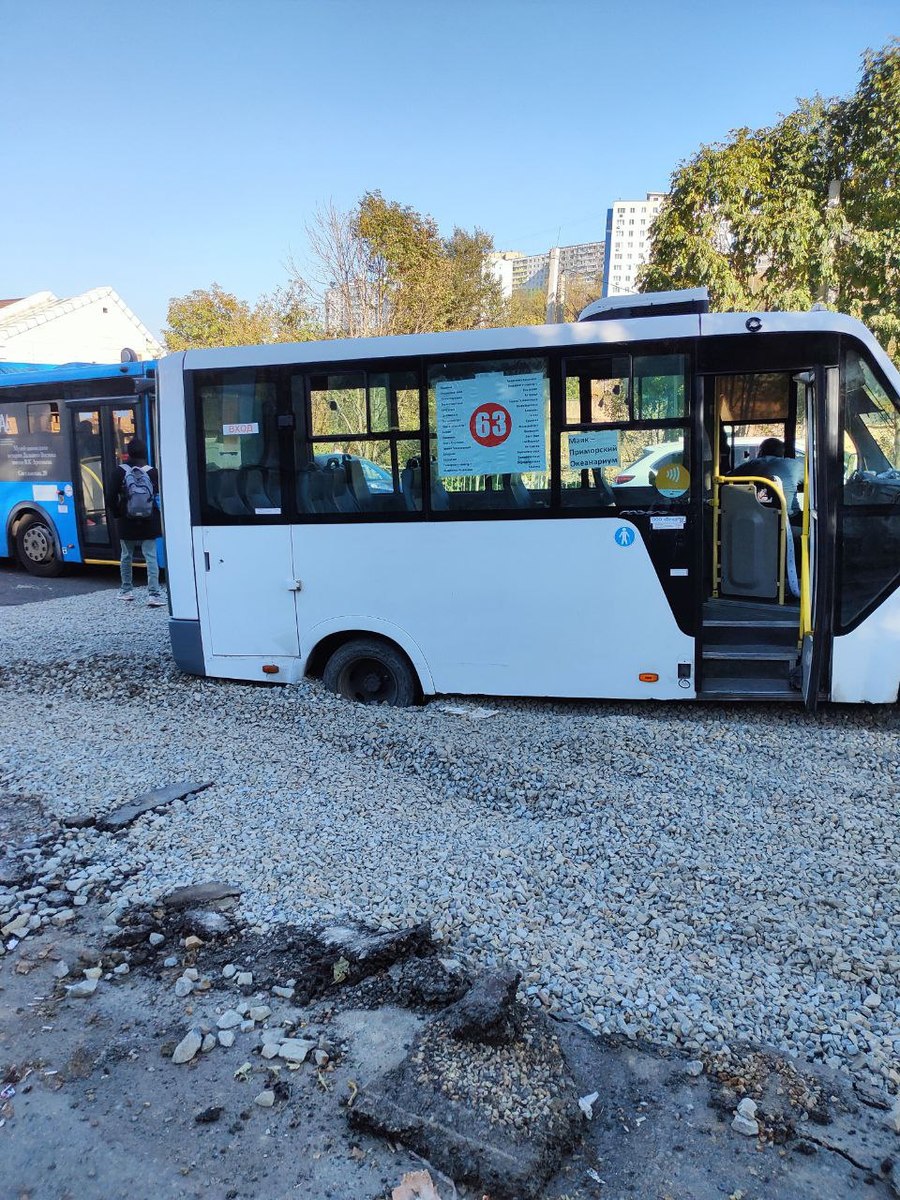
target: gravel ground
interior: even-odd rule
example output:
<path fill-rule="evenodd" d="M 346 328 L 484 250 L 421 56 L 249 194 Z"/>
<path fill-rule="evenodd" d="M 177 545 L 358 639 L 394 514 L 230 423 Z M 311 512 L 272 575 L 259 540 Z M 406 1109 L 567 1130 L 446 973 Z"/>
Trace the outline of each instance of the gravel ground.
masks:
<path fill-rule="evenodd" d="M 848 1070 L 893 1092 L 900 1083 L 900 944 L 898 783 L 900 779 L 900 709 L 832 708 L 812 717 L 794 708 L 491 701 L 494 715 L 477 717 L 478 702 L 462 701 L 466 716 L 444 712 L 440 701 L 406 712 L 350 706 L 312 683 L 280 688 L 193 679 L 176 673 L 169 661 L 165 611 L 122 604 L 105 592 L 4 611 L 0 666 L 3 787 L 16 794 L 39 797 L 56 816 L 101 813 L 153 786 L 211 778 L 216 786 L 140 820 L 118 839 L 87 829 L 72 840 L 72 854 L 92 853 L 96 876 L 125 877 L 123 896 L 141 902 L 175 885 L 222 877 L 243 887 L 242 914 L 261 931 L 280 921 L 352 916 L 389 929 L 422 918 L 482 962 L 504 959 L 519 968 L 532 1001 L 572 1012 L 594 1030 L 635 1036 L 709 1056 L 749 1039 Z"/>

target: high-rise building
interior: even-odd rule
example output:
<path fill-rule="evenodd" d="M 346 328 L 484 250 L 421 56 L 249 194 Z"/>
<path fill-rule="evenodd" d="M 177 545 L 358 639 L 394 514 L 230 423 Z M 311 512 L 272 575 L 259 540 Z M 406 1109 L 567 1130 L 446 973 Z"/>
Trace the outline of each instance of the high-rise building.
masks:
<path fill-rule="evenodd" d="M 637 270 L 648 261 L 650 248 L 650 228 L 666 197 L 664 193 L 648 193 L 645 200 L 618 200 L 608 209 L 603 280 L 603 296 L 611 296 L 635 293 Z"/>

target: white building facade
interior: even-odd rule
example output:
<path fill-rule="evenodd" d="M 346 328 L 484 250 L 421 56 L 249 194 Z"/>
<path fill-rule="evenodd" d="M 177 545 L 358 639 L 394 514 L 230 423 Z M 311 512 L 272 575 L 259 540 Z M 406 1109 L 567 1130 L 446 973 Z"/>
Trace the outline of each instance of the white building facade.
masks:
<path fill-rule="evenodd" d="M 666 197 L 666 193 L 648 193 L 645 200 L 618 200 L 608 209 L 603 278 L 603 297 L 636 293 L 636 280 L 638 269 L 648 261 L 650 249 L 650 229 Z"/>
<path fill-rule="evenodd" d="M 163 352 L 161 344 L 111 287 L 99 287 L 72 298 L 60 299 L 48 290 L 17 299 L 0 300 L 0 362 L 20 362 L 52 365 L 73 362 L 98 363 L 119 362 L 124 349 L 131 350 L 138 361 L 158 358 Z"/>

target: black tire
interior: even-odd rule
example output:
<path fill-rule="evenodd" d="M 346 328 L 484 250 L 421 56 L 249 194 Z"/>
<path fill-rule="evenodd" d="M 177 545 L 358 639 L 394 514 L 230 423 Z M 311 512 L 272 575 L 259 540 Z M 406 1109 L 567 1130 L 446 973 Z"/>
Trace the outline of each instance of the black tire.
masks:
<path fill-rule="evenodd" d="M 21 519 L 16 528 L 15 537 L 16 552 L 21 565 L 32 575 L 43 577 L 58 576 L 62 571 L 64 566 L 56 552 L 56 545 L 52 530 L 46 521 L 34 514 L 28 514 Z"/>
<path fill-rule="evenodd" d="M 418 687 L 414 670 L 403 652 L 390 644 L 376 639 L 356 639 L 341 646 L 330 656 L 324 670 L 323 680 L 327 688 L 346 699 L 366 704 L 384 704 L 396 707 L 407 707 L 416 703 Z"/>

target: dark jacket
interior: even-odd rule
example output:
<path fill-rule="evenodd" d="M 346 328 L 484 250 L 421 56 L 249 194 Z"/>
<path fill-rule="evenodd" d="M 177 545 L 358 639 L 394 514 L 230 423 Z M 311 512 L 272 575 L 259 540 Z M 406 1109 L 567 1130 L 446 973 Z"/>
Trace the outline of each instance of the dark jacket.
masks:
<path fill-rule="evenodd" d="M 754 475 L 777 480 L 781 483 L 787 505 L 789 515 L 798 513 L 802 511 L 798 496 L 798 491 L 804 479 L 804 463 L 802 459 L 767 456 L 747 460 L 729 473 L 730 477 Z"/>
<path fill-rule="evenodd" d="M 160 537 L 162 533 L 160 510 L 155 507 L 151 517 L 144 519 L 130 518 L 125 515 L 127 495 L 125 488 L 126 471 L 119 465 L 110 478 L 107 489 L 109 508 L 116 521 L 119 539 L 141 541 Z M 158 496 L 159 487 L 158 474 L 155 468 L 150 467 L 147 473 L 154 489 L 154 494 Z M 141 462 L 128 465 L 136 467 L 147 466 Z"/>

